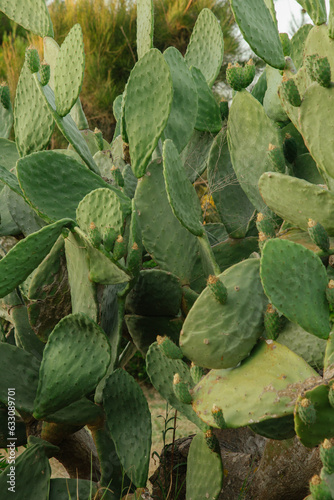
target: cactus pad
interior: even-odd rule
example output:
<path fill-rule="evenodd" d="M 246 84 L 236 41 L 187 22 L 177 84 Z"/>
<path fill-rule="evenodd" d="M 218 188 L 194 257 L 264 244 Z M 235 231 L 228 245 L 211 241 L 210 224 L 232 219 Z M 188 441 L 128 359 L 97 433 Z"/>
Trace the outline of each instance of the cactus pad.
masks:
<path fill-rule="evenodd" d="M 28 0 L 23 3 L 21 2 L 14 2 L 11 0 L 0 0 L 0 10 L 8 17 L 28 30 L 42 37 L 47 36 L 53 36 L 53 31 L 52 22 L 46 5 L 44 0 Z"/>
<path fill-rule="evenodd" d="M 87 316 L 82 314 L 72 314 L 64 318 L 59 322 L 50 335 L 46 346 L 44 350 L 42 363 L 40 368 L 38 389 L 34 404 L 34 412 L 35 418 L 42 418 L 46 415 L 62 408 L 80 399 L 93 390 L 105 374 L 110 361 L 110 346 L 103 330 Z M 66 352 L 66 356 L 63 360 L 58 356 L 61 351 Z"/>
<path fill-rule="evenodd" d="M 116 369 L 107 380 L 103 392 L 103 400 L 107 418 L 107 423 L 119 457 L 125 472 L 136 487 L 145 487 L 147 479 L 150 459 L 151 435 L 152 430 L 151 423 L 151 416 L 146 399 L 141 389 L 132 377 L 125 371 L 121 369 Z"/>
<path fill-rule="evenodd" d="M 330 331 L 329 310 L 326 298 L 326 288 L 328 281 L 326 271 L 320 259 L 311 251 L 301 245 L 286 240 L 272 239 L 267 242 L 263 250 L 261 261 L 261 278 L 265 292 L 274 306 L 291 321 L 298 324 L 307 331 L 323 339 L 327 339 Z"/>
<path fill-rule="evenodd" d="M 54 128 L 54 120 L 52 115 L 37 88 L 33 76 L 25 63 L 21 71 L 20 77 L 18 82 L 14 106 L 14 123 L 16 142 L 17 148 L 21 156 L 25 156 L 33 152 L 44 149 L 48 144 Z M 39 113 L 31 113 L 30 109 L 36 109 Z M 30 133 L 33 129 L 34 133 Z"/>
<path fill-rule="evenodd" d="M 237 23 L 245 39 L 249 44 L 254 52 L 268 64 L 275 68 L 284 69 L 285 65 L 285 61 L 282 47 L 277 28 L 269 10 L 265 5 L 264 0 L 252 0 L 246 2 L 242 0 L 231 0 L 231 6 Z"/>
<path fill-rule="evenodd" d="M 304 385 L 309 386 L 321 379 L 316 372 L 303 360 L 287 348 L 271 340 L 259 342 L 249 357 L 244 360 L 239 367 L 229 370 L 211 370 L 193 390 L 193 408 L 199 417 L 210 426 L 217 427 L 211 411 L 214 404 L 222 409 L 226 423 L 228 428 L 236 428 L 255 423 L 292 414 L 295 402 Z"/>
<path fill-rule="evenodd" d="M 200 13 L 196 21 L 187 49 L 185 56 L 185 60 L 189 68 L 194 66 L 200 70 L 204 76 L 210 88 L 213 85 L 222 65 L 224 48 L 223 34 L 219 22 L 212 12 L 207 8 L 203 8 Z"/>
<path fill-rule="evenodd" d="M 153 30 L 154 26 L 153 5 L 153 0 L 138 0 L 137 5 L 137 49 L 138 59 L 140 59 L 152 48 L 153 44 Z"/>
<path fill-rule="evenodd" d="M 195 67 L 191 67 L 191 73 L 196 86 L 198 97 L 198 109 L 195 126 L 195 130 L 209 132 L 213 134 L 219 132 L 222 127 L 222 121 L 219 106 L 214 97 L 201 71 Z"/>
<path fill-rule="evenodd" d="M 165 139 L 172 139 L 180 153 L 191 138 L 196 121 L 198 104 L 197 90 L 190 71 L 187 66 L 180 52 L 174 47 L 169 47 L 163 54 L 170 70 L 173 86 L 173 99 L 170 114 L 164 132 Z"/>
<path fill-rule="evenodd" d="M 322 224 L 330 236 L 334 236 L 334 196 L 330 191 L 305 180 L 283 174 L 276 172 L 266 172 L 260 177 L 259 184 L 259 188 L 261 195 L 270 209 L 285 220 L 306 231 L 308 228 L 308 219 L 311 218 Z"/>
<path fill-rule="evenodd" d="M 200 366 L 211 368 L 227 368 L 235 366 L 248 355 L 263 330 L 263 315 L 267 302 L 263 292 L 259 274 L 259 261 L 255 259 L 249 259 L 231 267 L 219 276 L 226 287 L 228 296 L 226 304 L 222 305 L 213 295 L 208 286 L 201 294 L 191 309 L 185 321 L 180 337 L 180 347 L 186 356 Z"/>
<path fill-rule="evenodd" d="M 142 232 L 143 243 L 146 249 L 163 270 L 168 271 L 179 277 L 182 283 L 189 281 L 194 264 L 198 245 L 195 236 L 190 233 L 176 218 L 173 213 L 167 197 L 163 175 L 161 160 L 156 160 L 150 164 L 147 174 L 139 183 L 136 192 L 135 199 L 135 203 Z M 165 227 L 169 227 L 167 235 Z"/>
<path fill-rule="evenodd" d="M 186 227 L 191 233 L 197 236 L 202 236 L 204 231 L 201 221 L 202 216 L 202 212 L 199 199 L 194 188 L 188 179 L 180 158 L 177 149 L 172 140 L 168 139 L 164 142 L 163 151 L 163 161 L 164 175 L 167 193 L 170 204 L 174 214 L 185 228 Z"/>
<path fill-rule="evenodd" d="M 57 113 L 62 117 L 68 114 L 78 98 L 82 86 L 83 80 L 85 61 L 82 30 L 79 24 L 75 24 L 71 29 L 60 48 L 55 69 L 54 81 L 55 85 L 54 89 L 56 106 Z"/>
<path fill-rule="evenodd" d="M 171 78 L 169 68 L 162 55 L 157 49 L 151 49 L 137 62 L 131 73 L 127 84 L 125 100 L 124 104 L 125 108 L 125 116 L 126 128 L 130 150 L 131 165 L 134 173 L 138 178 L 143 176 L 146 170 L 148 164 L 162 132 L 166 125 L 169 116 L 173 95 Z"/>
<path fill-rule="evenodd" d="M 205 498 L 209 498 L 213 500 L 217 499 L 221 491 L 223 484 L 223 466 L 220 454 L 210 449 L 207 444 L 205 434 L 199 432 L 193 439 L 191 443 L 187 460 L 187 473 L 186 500 L 201 500 Z"/>

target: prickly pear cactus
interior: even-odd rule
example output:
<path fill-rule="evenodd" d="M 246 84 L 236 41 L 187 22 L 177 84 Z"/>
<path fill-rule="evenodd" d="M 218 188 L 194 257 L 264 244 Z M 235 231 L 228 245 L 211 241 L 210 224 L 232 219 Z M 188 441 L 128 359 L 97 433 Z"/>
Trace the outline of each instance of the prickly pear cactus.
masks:
<path fill-rule="evenodd" d="M 17 493 L 21 499 L 59 499 L 104 489 L 106 499 L 116 500 L 124 495 L 123 488 L 146 486 L 151 448 L 151 417 L 143 391 L 125 369 L 137 349 L 145 355 L 150 380 L 163 397 L 201 430 L 191 444 L 188 462 L 187 500 L 219 497 L 223 479 L 223 467 L 212 428 L 251 426 L 254 432 L 279 440 L 296 435 L 306 447 L 322 445 L 323 472 L 311 482 L 312 496 L 333 494 L 333 459 L 329 439 L 334 437 L 333 288 L 334 223 L 333 59 L 333 8 L 327 28 L 324 1 L 300 2 L 316 25 L 304 27 L 290 40 L 278 31 L 273 1 L 229 0 L 244 39 L 268 66 L 250 93 L 247 89 L 256 73 L 253 62 L 228 68 L 227 80 L 234 90 L 232 102 L 219 104 L 211 89 L 222 66 L 224 43 L 220 24 L 208 8 L 200 13 L 184 57 L 172 46 L 162 53 L 154 47 L 152 2 L 147 0 L 138 1 L 137 43 L 138 59 L 122 94 L 113 103 L 117 125 L 112 145 L 107 142 L 100 131 L 91 131 L 79 101 L 85 58 L 81 27 L 75 24 L 60 48 L 54 40 L 51 21 L 44 0 L 0 0 L 0 11 L 29 31 L 44 37 L 44 59 L 30 48 L 21 72 L 13 109 L 7 85 L 0 86 L 0 190 L 1 237 L 16 237 L 11 249 L 0 246 L 0 361 L 4 372 L 0 382 L 0 446 L 7 442 L 5 415 L 13 405 L 8 390 L 15 391 L 17 441 L 29 446 L 17 461 Z M 78 443 L 77 431 L 84 435 L 88 425 L 97 451 L 91 483 L 74 455 L 70 458 L 79 472 L 78 484 L 50 478 L 49 457 L 63 457 L 64 442 Z M 196 189 L 206 179 L 214 221 L 208 223 Z M 55 124 L 68 142 L 68 150 L 46 151 Z M 8 466 L 0 476 L 0 497 L 7 498 Z M 15 141 L 7 140 L 14 122 Z"/>

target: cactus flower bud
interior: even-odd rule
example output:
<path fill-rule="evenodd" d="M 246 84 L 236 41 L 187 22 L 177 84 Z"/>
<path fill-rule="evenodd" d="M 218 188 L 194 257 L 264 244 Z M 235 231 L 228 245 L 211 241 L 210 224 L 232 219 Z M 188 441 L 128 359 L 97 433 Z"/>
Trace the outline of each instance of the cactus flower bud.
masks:
<path fill-rule="evenodd" d="M 192 402 L 192 396 L 190 392 L 189 393 L 189 388 L 187 384 L 181 381 L 178 373 L 177 372 L 174 376 L 173 381 L 173 389 L 176 396 L 179 400 L 181 402 L 185 404 L 191 404 Z"/>
<path fill-rule="evenodd" d="M 25 58 L 28 67 L 32 74 L 33 73 L 37 73 L 39 70 L 40 66 L 40 62 L 39 55 L 37 49 L 32 46 L 30 46 L 26 49 Z"/>
<path fill-rule="evenodd" d="M 159 336 L 158 334 L 157 338 L 157 342 L 160 348 L 165 355 L 166 356 L 171 359 L 181 359 L 183 358 L 183 354 L 181 350 L 169 337 L 165 336 Z"/>
<path fill-rule="evenodd" d="M 225 304 L 228 296 L 226 287 L 223 283 L 218 277 L 213 275 L 209 275 L 209 277 L 207 281 L 207 285 L 210 290 L 216 299 L 218 301 L 222 304 Z"/>
<path fill-rule="evenodd" d="M 50 65 L 45 61 L 43 61 L 40 66 L 40 77 L 41 85 L 44 86 L 48 84 L 50 79 Z"/>

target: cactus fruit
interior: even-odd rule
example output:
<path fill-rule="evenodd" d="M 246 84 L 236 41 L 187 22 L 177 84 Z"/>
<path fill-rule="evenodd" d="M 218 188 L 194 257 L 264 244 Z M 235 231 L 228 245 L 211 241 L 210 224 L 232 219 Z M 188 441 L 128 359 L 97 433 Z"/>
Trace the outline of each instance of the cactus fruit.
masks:
<path fill-rule="evenodd" d="M 32 73 L 36 73 L 39 71 L 40 67 L 40 62 L 39 55 L 37 49 L 32 46 L 29 46 L 26 51 L 25 55 L 25 59 L 28 67 L 31 72 Z"/>
<path fill-rule="evenodd" d="M 278 313 L 278 311 L 274 308 L 272 304 L 268 304 L 267 309 L 264 316 L 264 323 L 266 335 L 268 339 L 276 340 L 278 336 L 283 329 L 286 322 L 286 318 Z"/>
<path fill-rule="evenodd" d="M 328 253 L 330 246 L 329 237 L 327 232 L 323 226 L 318 222 L 314 221 L 313 219 L 309 219 L 308 222 L 308 233 L 310 236 L 312 240 L 323 252 Z"/>
<path fill-rule="evenodd" d="M 270 167 L 270 170 L 283 173 L 286 171 L 285 158 L 281 148 L 278 147 L 271 144 L 269 144 L 267 156 L 268 160 L 268 163 Z"/>
<path fill-rule="evenodd" d="M 181 403 L 187 404 L 191 404 L 192 402 L 192 396 L 189 390 L 188 384 L 185 383 L 180 380 L 180 376 L 177 372 L 174 376 L 173 381 L 173 388 L 175 396 L 176 396 Z"/>
<path fill-rule="evenodd" d="M 101 130 L 100 131 L 97 127 L 96 129 L 95 127 L 94 134 L 95 141 L 99 151 L 103 151 L 104 147 L 103 136 Z"/>
<path fill-rule="evenodd" d="M 305 65 L 309 76 L 311 80 L 315 80 L 314 69 L 315 62 L 318 56 L 315 54 L 311 54 L 313 55 L 307 55 L 305 58 Z"/>
<path fill-rule="evenodd" d="M 228 297 L 227 290 L 225 286 L 221 280 L 216 276 L 212 275 L 210 275 L 207 281 L 207 285 L 213 295 L 216 299 L 216 300 L 222 304 L 226 303 Z"/>
<path fill-rule="evenodd" d="M 193 362 L 191 362 L 190 372 L 192 379 L 196 385 L 197 384 L 198 384 L 204 375 L 205 373 L 203 368 L 197 365 Z"/>
<path fill-rule="evenodd" d="M 297 408 L 298 408 L 298 414 L 300 418 L 305 425 L 310 425 L 315 424 L 316 420 L 316 410 L 313 404 L 309 399 L 305 398 L 304 398 L 299 401 Z"/>
<path fill-rule="evenodd" d="M 216 453 L 219 453 L 220 449 L 219 444 L 219 442 L 217 438 L 213 433 L 211 429 L 209 429 L 205 434 L 205 440 L 207 445 L 210 450 Z"/>
<path fill-rule="evenodd" d="M 227 83 L 231 86 L 234 91 L 240 91 L 245 88 L 249 86 L 252 82 L 255 76 L 255 66 L 251 58 L 243 68 L 237 63 L 233 66 L 230 62 L 226 71 L 226 77 Z"/>
<path fill-rule="evenodd" d="M 40 73 L 40 81 L 42 86 L 44 86 L 48 84 L 50 79 L 50 66 L 46 61 L 42 61 L 39 71 Z"/>
<path fill-rule="evenodd" d="M 283 51 L 284 56 L 286 57 L 291 55 L 291 43 L 289 37 L 287 33 L 280 33 L 279 36 L 280 36 L 280 40 L 282 45 Z"/>
<path fill-rule="evenodd" d="M 334 472 L 334 447 L 332 443 L 327 439 L 325 439 L 320 447 L 320 456 L 323 466 L 324 469 L 327 474 L 333 474 Z"/>
<path fill-rule="evenodd" d="M 312 499 L 315 500 L 332 500 L 332 496 L 329 488 L 325 482 L 321 480 L 320 476 L 316 475 L 314 475 L 311 480 L 310 483 L 310 491 L 312 495 Z"/>
<path fill-rule="evenodd" d="M 299 91 L 295 82 L 292 78 L 289 79 L 284 76 L 282 82 L 281 86 L 283 94 L 286 100 L 294 107 L 300 107 L 301 105 L 301 97 Z"/>
<path fill-rule="evenodd" d="M 10 95 L 10 93 L 9 88 L 7 84 L 3 82 L 0 87 L 0 99 L 1 103 L 6 110 L 9 110 L 11 106 Z"/>
<path fill-rule="evenodd" d="M 257 215 L 256 224 L 258 231 L 263 233 L 269 238 L 275 238 L 276 234 L 275 225 L 272 219 L 266 215 L 262 214 L 264 213 L 259 212 Z"/>
<path fill-rule="evenodd" d="M 296 160 L 298 152 L 298 149 L 296 140 L 288 133 L 285 136 L 283 144 L 283 151 L 285 159 L 290 163 L 292 163 Z"/>
<path fill-rule="evenodd" d="M 181 350 L 169 337 L 165 336 L 162 336 L 164 337 L 158 335 L 157 338 L 157 342 L 159 346 L 162 351 L 168 358 L 173 359 L 181 359 L 183 358 L 183 354 Z"/>
<path fill-rule="evenodd" d="M 222 409 L 216 405 L 214 404 L 211 411 L 215 422 L 220 429 L 225 429 L 227 426 L 224 418 Z"/>

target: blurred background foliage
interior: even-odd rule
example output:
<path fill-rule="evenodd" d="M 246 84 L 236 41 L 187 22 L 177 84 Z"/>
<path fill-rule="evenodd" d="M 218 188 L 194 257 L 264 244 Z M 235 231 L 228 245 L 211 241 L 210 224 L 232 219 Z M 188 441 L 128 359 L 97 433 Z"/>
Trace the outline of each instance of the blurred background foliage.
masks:
<path fill-rule="evenodd" d="M 136 3 L 125 0 L 55 0 L 48 6 L 53 23 L 56 40 L 60 45 L 73 25 L 78 22 L 83 30 L 86 58 L 85 75 L 81 96 L 82 104 L 91 128 L 99 127 L 107 141 L 111 141 L 115 124 L 112 109 L 112 104 L 116 96 L 122 93 L 130 72 L 137 60 L 136 45 Z M 155 17 L 154 46 L 163 51 L 170 46 L 174 46 L 184 55 L 194 25 L 200 11 L 205 7 L 210 8 L 219 20 L 224 34 L 225 51 L 224 64 L 218 80 L 223 78 L 224 68 L 231 59 L 240 59 L 239 48 L 239 40 L 229 2 L 225 0 L 154 0 Z M 35 46 L 43 58 L 43 48 L 42 39 L 32 36 L 0 13 L 0 79 L 8 82 L 13 100 L 23 61 L 26 47 L 31 44 Z"/>

